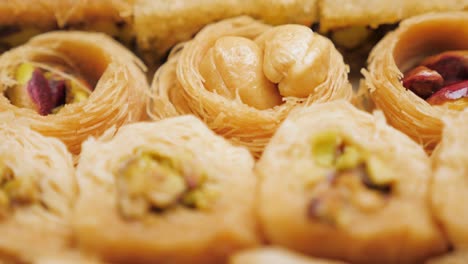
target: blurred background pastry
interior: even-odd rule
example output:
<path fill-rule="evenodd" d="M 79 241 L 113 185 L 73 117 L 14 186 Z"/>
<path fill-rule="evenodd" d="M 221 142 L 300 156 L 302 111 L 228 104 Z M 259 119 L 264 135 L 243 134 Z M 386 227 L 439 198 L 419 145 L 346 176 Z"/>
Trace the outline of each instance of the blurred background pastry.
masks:
<path fill-rule="evenodd" d="M 129 47 L 135 46 L 135 38 L 133 28 L 133 4 L 134 0 L 82 0 L 78 1 L 72 0 L 6 0 L 0 2 L 0 48 L 0 53 L 24 43 L 30 38 L 41 33 L 60 29 L 69 30 L 79 30 L 100 32 L 105 33 L 117 39 Z"/>
<path fill-rule="evenodd" d="M 135 4 L 135 31 L 139 48 L 147 63 L 151 65 L 159 64 L 169 50 L 171 48 L 178 43 L 189 40 L 200 30 L 208 24 L 217 22 L 224 19 L 244 15 L 248 15 L 261 20 L 267 23 L 276 24 L 297 23 L 305 25 L 310 25 L 317 20 L 318 15 L 316 6 L 317 0 L 257 0 L 253 1 L 235 0 L 220 1 L 216 0 L 175 0 L 169 1 L 137 0 Z"/>

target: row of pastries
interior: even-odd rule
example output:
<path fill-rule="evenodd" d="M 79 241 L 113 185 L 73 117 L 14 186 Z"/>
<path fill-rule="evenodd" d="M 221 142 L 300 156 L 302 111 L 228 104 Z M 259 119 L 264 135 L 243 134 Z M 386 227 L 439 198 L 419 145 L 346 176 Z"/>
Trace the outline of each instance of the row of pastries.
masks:
<path fill-rule="evenodd" d="M 32 127 L 46 135 L 60 138 L 75 156 L 79 154 L 81 142 L 89 136 L 98 136 L 107 128 L 150 118 L 156 120 L 179 115 L 192 114 L 203 120 L 209 127 L 235 144 L 248 147 L 255 156 L 259 157 L 272 134 L 292 109 L 299 106 L 342 99 L 358 104 L 367 98 L 383 111 L 390 123 L 423 145 L 429 153 L 440 140 L 443 117 L 455 115 L 466 106 L 466 82 L 468 74 L 466 68 L 466 11 L 425 15 L 405 20 L 397 30 L 388 34 L 375 48 L 370 56 L 370 63 L 361 87 L 364 93 L 354 94 L 347 76 L 348 67 L 330 40 L 301 25 L 282 25 L 274 27 L 248 17 L 238 17 L 224 20 L 206 27 L 190 41 L 182 43 L 173 49 L 166 63 L 157 70 L 149 86 L 145 76 L 146 67 L 138 58 L 115 41 L 102 34 L 75 31 L 46 33 L 33 38 L 25 44 L 10 50 L 0 57 L 0 109 L 28 119 Z M 424 58 L 423 65 L 415 66 L 411 64 Z M 451 33 L 459 30 L 457 36 Z"/>
<path fill-rule="evenodd" d="M 380 0 L 367 1 L 363 0 L 257 0 L 253 1 L 233 0 L 224 1 L 210 0 L 175 0 L 171 1 L 159 0 L 101 0 L 97 1 L 85 0 L 81 1 L 67 0 L 56 1 L 46 0 L 9 0 L 0 2 L 0 13 L 4 14 L 0 20 L 0 50 L 4 50 L 21 44 L 34 35 L 57 29 L 67 29 L 103 32 L 117 39 L 140 54 L 149 65 L 159 64 L 168 51 L 179 42 L 186 41 L 206 25 L 224 19 L 244 15 L 248 15 L 267 23 L 275 25 L 293 23 L 305 25 L 320 24 L 320 31 L 324 33 L 336 33 L 336 40 L 342 39 L 342 36 L 357 35 L 352 42 L 357 42 L 370 32 L 382 26 L 397 23 L 403 19 L 423 13 L 464 10 L 468 10 L 468 3 L 464 0 L 414 0 L 410 1 L 400 0 L 390 3 Z M 356 46 L 345 41 L 342 46 Z"/>
<path fill-rule="evenodd" d="M 448 119 L 441 143 L 430 159 L 421 146 L 402 133 L 389 126 L 380 112 L 370 114 L 357 109 L 346 101 L 340 100 L 297 109 L 282 123 L 257 164 L 246 148 L 235 146 L 213 132 L 200 120 L 192 116 L 173 117 L 157 122 L 142 122 L 125 125 L 117 131 L 112 128 L 99 138 L 91 138 L 84 142 L 78 164 L 74 168 L 72 156 L 58 139 L 42 136 L 8 114 L 2 114 L 0 154 L 2 158 L 0 185 L 0 206 L 1 219 L 0 256 L 6 260 L 39 263 L 48 259 L 68 259 L 80 249 L 81 257 L 114 263 L 223 263 L 239 251 L 267 244 L 285 248 L 318 258 L 327 258 L 355 263 L 421 263 L 444 253 L 449 254 L 441 258 L 464 258 L 468 238 L 466 226 L 466 204 L 461 202 L 466 197 L 467 155 L 462 146 L 467 142 L 466 124 L 467 110 L 454 119 Z M 263 249 L 245 254 L 262 255 Z"/>
<path fill-rule="evenodd" d="M 349 67 L 331 40 L 303 25 L 293 24 L 273 26 L 244 15 L 210 23 L 236 14 L 209 18 L 189 31 L 183 39 L 165 37 L 172 45 L 185 39 L 172 49 L 166 61 L 147 82 L 146 67 L 133 53 L 107 35 L 80 31 L 60 31 L 41 34 L 0 55 L 0 260 L 10 263 L 272 263 L 335 263 L 463 263 L 467 261 L 466 195 L 468 115 L 467 11 L 429 14 L 405 20 L 372 50 L 359 94 L 353 91 L 348 76 Z M 98 3 L 76 6 L 64 0 L 63 7 L 51 13 L 75 7 L 55 18 L 64 21 L 80 10 L 104 8 Z M 229 5 L 206 1 L 202 7 L 232 11 Z M 251 7 L 241 12 L 256 16 L 246 10 L 258 10 L 267 3 L 253 1 Z M 365 111 L 363 101 L 371 101 L 376 111 L 372 114 Z M 123 23 L 118 19 L 113 22 L 123 31 L 134 22 Z M 168 50 L 150 45 L 157 57 Z M 132 9 L 134 1 L 112 1 Z M 234 7 L 247 7 L 235 1 L 226 1 Z M 176 6 L 171 7 L 185 11 L 190 5 Z M 276 24 L 299 21 L 284 19 Z M 301 1 L 293 1 L 297 6 L 305 7 Z M 78 22 L 77 29 L 87 29 Z M 205 24 L 211 23 L 191 38 Z M 291 6 L 283 10 L 296 12 Z M 119 16 L 130 15 L 121 10 Z"/>

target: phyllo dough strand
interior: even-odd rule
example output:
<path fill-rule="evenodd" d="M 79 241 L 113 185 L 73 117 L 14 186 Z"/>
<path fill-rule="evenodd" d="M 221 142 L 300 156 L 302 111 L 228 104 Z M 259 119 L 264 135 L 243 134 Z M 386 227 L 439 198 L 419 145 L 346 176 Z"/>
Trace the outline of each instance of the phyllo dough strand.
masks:
<path fill-rule="evenodd" d="M 0 235 L 0 260 L 4 259 L 16 262 L 28 262 L 39 257 L 61 250 L 71 243 L 71 230 L 69 225 L 70 215 L 78 194 L 78 190 L 71 155 L 67 150 L 64 144 L 57 139 L 45 137 L 38 133 L 33 131 L 9 114 L 0 114 Z"/>
<path fill-rule="evenodd" d="M 140 120 L 145 117 L 145 105 L 148 86 L 143 71 L 144 67 L 134 55 L 109 37 L 98 33 L 72 32 L 52 32 L 37 36 L 24 45 L 11 50 L 0 56 L 0 111 L 4 112 L 8 111 L 26 119 L 33 129 L 45 135 L 56 137 L 62 140 L 73 154 L 79 154 L 82 141 L 89 136 L 97 136 L 113 125 L 118 126 L 127 123 Z"/>
<path fill-rule="evenodd" d="M 111 261 L 134 263 L 222 263 L 233 251 L 256 245 L 258 243 L 254 213 L 254 201 L 256 180 L 253 174 L 253 159 L 246 149 L 232 146 L 226 141 L 209 130 L 202 122 L 191 116 L 185 116 L 153 123 L 142 123 L 132 124 L 122 127 L 112 139 L 109 134 L 100 139 L 91 139 L 85 142 L 78 166 L 78 172 L 81 195 L 76 210 L 74 226 L 80 246 L 86 251 L 100 255 L 105 259 Z"/>
<path fill-rule="evenodd" d="M 352 90 L 347 78 L 347 68 L 341 56 L 330 41 L 304 26 L 298 25 L 269 26 L 248 17 L 237 17 L 207 26 L 190 41 L 180 45 L 171 55 L 166 64 L 161 67 L 155 75 L 152 86 L 152 97 L 149 104 L 149 112 L 152 118 L 157 119 L 186 114 L 193 114 L 201 119 L 213 130 L 238 145 L 247 146 L 254 155 L 258 156 L 271 136 L 290 110 L 299 105 L 306 105 L 338 99 L 352 99 Z"/>
<path fill-rule="evenodd" d="M 260 191 L 259 212 L 262 230 L 269 242 L 315 256 L 339 259 L 353 263 L 416 263 L 446 250 L 446 243 L 431 216 L 429 205 L 429 184 L 431 171 L 428 158 L 422 148 L 405 135 L 387 125 L 381 113 L 377 113 L 373 116 L 355 108 L 344 100 L 316 105 L 293 112 L 283 123 L 266 148 L 255 169 L 261 183 Z"/>

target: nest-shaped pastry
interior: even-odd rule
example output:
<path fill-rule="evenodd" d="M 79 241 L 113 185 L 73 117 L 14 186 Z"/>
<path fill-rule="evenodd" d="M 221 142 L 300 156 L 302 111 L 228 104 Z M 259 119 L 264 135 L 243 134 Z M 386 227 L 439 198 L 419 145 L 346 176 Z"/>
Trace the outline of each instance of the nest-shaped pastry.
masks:
<path fill-rule="evenodd" d="M 45 137 L 23 125 L 21 121 L 8 114 L 0 114 L 0 184 L 0 260 L 12 261 L 12 263 L 21 263 L 56 253 L 67 247 L 71 242 L 71 232 L 69 221 L 73 206 L 78 194 L 78 189 L 71 155 L 67 150 L 64 144 L 57 139 Z"/>
<path fill-rule="evenodd" d="M 434 172 L 434 177 L 432 187 L 432 201 L 435 215 L 445 230 L 450 241 L 456 250 L 468 250 L 468 228 L 466 224 L 468 220 L 468 206 L 464 201 L 468 201 L 468 152 L 465 150 L 468 143 L 468 109 L 462 112 L 456 118 L 444 119 L 445 126 L 440 144 L 435 150 L 432 156 L 432 160 Z"/>
<path fill-rule="evenodd" d="M 455 115 L 468 104 L 468 87 L 467 83 L 468 77 L 468 12 L 448 12 L 446 13 L 434 13 L 416 17 L 403 21 L 395 31 L 390 33 L 378 43 L 370 54 L 368 72 L 364 72 L 367 86 L 370 90 L 370 95 L 377 107 L 384 112 L 389 123 L 425 146 L 426 150 L 431 151 L 439 141 L 443 127 L 442 118 Z M 433 86 L 447 85 L 446 90 L 454 80 L 465 87 L 464 95 L 462 86 L 455 92 L 445 93 L 443 89 L 437 90 Z M 409 71 L 418 65 L 423 67 L 421 72 Z M 447 51 L 456 51 L 457 56 L 451 56 L 455 53 L 443 53 Z M 459 67 L 454 77 L 452 68 Z M 409 79 L 409 75 L 413 75 L 414 79 Z M 436 79 L 429 79 L 432 75 Z"/>
<path fill-rule="evenodd" d="M 203 123 L 192 116 L 184 116 L 153 123 L 139 123 L 122 126 L 114 137 L 110 139 L 110 133 L 98 140 L 90 139 L 84 143 L 77 170 L 78 179 L 81 191 L 74 218 L 74 229 L 82 249 L 99 255 L 106 260 L 123 263 L 223 263 L 231 252 L 249 247 L 255 246 L 258 242 L 254 209 L 256 179 L 253 174 L 254 161 L 247 149 L 233 146 L 223 138 L 214 134 Z"/>
<path fill-rule="evenodd" d="M 347 102 L 336 101 L 316 105 L 293 112 L 283 123 L 266 148 L 257 165 L 256 170 L 261 182 L 259 198 L 259 213 L 262 229 L 269 242 L 315 256 L 339 259 L 355 263 L 417 263 L 446 250 L 446 243 L 431 214 L 429 205 L 430 161 L 421 147 L 404 134 L 387 125 L 381 113 L 373 116 L 357 109 Z"/>
<path fill-rule="evenodd" d="M 211 129 L 238 145 L 247 146 L 255 155 L 259 154 L 280 123 L 295 106 L 340 99 L 352 99 L 352 90 L 347 78 L 347 67 L 344 63 L 342 57 L 329 40 L 312 32 L 308 27 L 297 25 L 286 25 L 273 27 L 247 17 L 238 17 L 207 26 L 190 41 L 182 44 L 175 49 L 166 63 L 156 73 L 153 81 L 149 109 L 150 117 L 158 119 L 185 114 L 192 114 L 203 120 Z"/>
<path fill-rule="evenodd" d="M 72 32 L 52 32 L 37 36 L 24 45 L 11 50 L 0 57 L 0 112 L 11 111 L 17 116 L 25 118 L 32 128 L 45 135 L 56 137 L 62 140 L 73 154 L 79 154 L 81 142 L 91 135 L 99 135 L 108 128 L 114 125 L 119 126 L 125 123 L 141 120 L 145 115 L 145 105 L 148 86 L 143 71 L 144 67 L 136 57 L 129 51 L 109 37 L 98 33 Z"/>

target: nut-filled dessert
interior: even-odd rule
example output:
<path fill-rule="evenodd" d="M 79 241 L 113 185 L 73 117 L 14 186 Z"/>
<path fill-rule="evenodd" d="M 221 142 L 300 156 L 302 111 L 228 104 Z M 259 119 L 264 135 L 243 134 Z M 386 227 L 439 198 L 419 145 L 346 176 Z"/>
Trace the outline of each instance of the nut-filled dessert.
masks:
<path fill-rule="evenodd" d="M 293 112 L 283 123 L 266 148 L 256 167 L 256 171 L 261 183 L 259 193 L 259 217 L 262 229 L 268 241 L 312 256 L 336 259 L 356 263 L 417 263 L 444 252 L 448 245 L 432 216 L 429 203 L 431 172 L 429 160 L 422 148 L 405 135 L 386 124 L 381 113 L 373 115 L 360 111 L 345 101 L 335 101 L 315 105 Z"/>
<path fill-rule="evenodd" d="M 411 18 L 402 22 L 396 30 L 386 35 L 374 48 L 369 58 L 368 71 L 363 72 L 366 78 L 364 87 L 369 90 L 370 96 L 378 108 L 384 112 L 390 124 L 407 134 L 419 143 L 423 144 L 426 150 L 430 153 L 439 142 L 443 127 L 442 119 L 456 115 L 467 106 L 467 86 L 468 12 L 449 12 L 447 13 L 433 13 Z"/>
<path fill-rule="evenodd" d="M 145 109 L 146 97 L 148 86 L 141 62 L 129 51 L 109 37 L 99 33 L 77 32 L 61 32 L 57 31 L 43 34 L 33 38 L 28 42 L 5 53 L 0 56 L 0 111 L 10 111 L 27 120 L 31 124 L 31 128 L 49 136 L 59 137 L 64 142 L 73 154 L 79 154 L 81 142 L 91 135 L 97 136 L 113 125 L 119 126 L 123 124 L 140 120 L 146 117 Z"/>
<path fill-rule="evenodd" d="M 291 110 L 298 106 L 339 99 L 352 100 L 352 88 L 346 77 L 348 69 L 341 56 L 328 39 L 315 33 L 311 29 L 304 26 L 291 24 L 274 27 L 248 17 L 238 17 L 221 21 L 206 27 L 195 36 L 192 40 L 182 44 L 173 52 L 166 63 L 156 72 L 152 86 L 152 96 L 149 103 L 150 116 L 155 120 L 186 114 L 193 114 L 206 122 L 209 127 L 235 144 L 248 147 L 257 158 L 274 131 Z"/>
<path fill-rule="evenodd" d="M 151 123 L 130 124 L 122 127 L 113 138 L 92 139 L 84 143 L 77 170 L 78 180 L 81 190 L 73 221 L 73 225 L 80 247 L 85 251 L 111 262 L 128 263 L 224 263 L 230 254 L 238 250 L 255 246 L 260 242 L 257 233 L 254 206 L 256 180 L 252 170 L 254 161 L 247 149 L 233 146 L 221 137 L 214 134 L 199 120 L 192 116 L 182 116 Z"/>
<path fill-rule="evenodd" d="M 468 0 L 83 0 L 0 0 L 0 264 L 468 264 L 468 150 Z"/>

